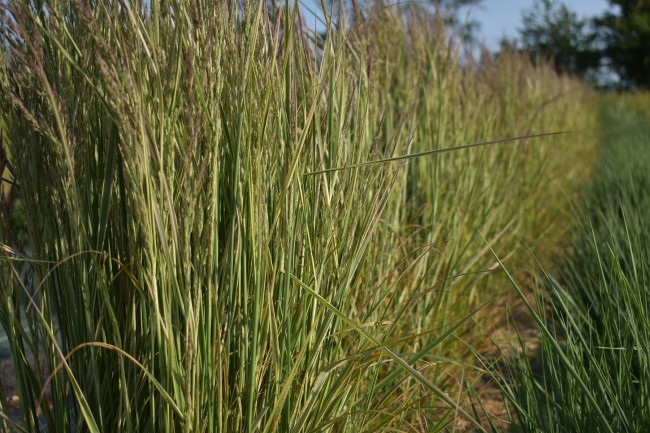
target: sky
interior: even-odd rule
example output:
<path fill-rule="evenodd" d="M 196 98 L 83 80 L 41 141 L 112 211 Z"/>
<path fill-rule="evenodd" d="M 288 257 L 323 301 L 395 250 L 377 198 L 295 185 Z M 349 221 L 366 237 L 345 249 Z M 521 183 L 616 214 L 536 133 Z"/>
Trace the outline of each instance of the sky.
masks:
<path fill-rule="evenodd" d="M 470 11 L 472 19 L 477 21 L 481 24 L 479 40 L 481 40 L 490 48 L 497 48 L 499 40 L 504 36 L 511 38 L 517 36 L 517 30 L 521 23 L 521 18 L 524 11 L 532 9 L 535 0 L 483 0 L 480 6 L 475 7 Z M 564 4 L 574 11 L 581 17 L 591 17 L 602 14 L 609 6 L 607 0 L 564 0 Z"/>

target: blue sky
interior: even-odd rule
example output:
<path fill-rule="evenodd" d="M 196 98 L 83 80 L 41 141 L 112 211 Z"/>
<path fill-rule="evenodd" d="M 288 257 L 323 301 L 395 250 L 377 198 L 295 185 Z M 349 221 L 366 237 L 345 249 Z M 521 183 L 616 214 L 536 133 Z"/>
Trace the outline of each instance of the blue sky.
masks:
<path fill-rule="evenodd" d="M 472 9 L 471 16 L 477 21 L 481 23 L 480 38 L 491 48 L 498 46 L 498 43 L 502 36 L 513 37 L 517 35 L 517 29 L 520 25 L 522 13 L 532 8 L 535 0 L 483 0 L 481 5 Z M 564 3 L 572 10 L 576 11 L 580 17 L 589 17 L 599 15 L 608 8 L 608 2 L 605 0 L 565 0 Z"/>

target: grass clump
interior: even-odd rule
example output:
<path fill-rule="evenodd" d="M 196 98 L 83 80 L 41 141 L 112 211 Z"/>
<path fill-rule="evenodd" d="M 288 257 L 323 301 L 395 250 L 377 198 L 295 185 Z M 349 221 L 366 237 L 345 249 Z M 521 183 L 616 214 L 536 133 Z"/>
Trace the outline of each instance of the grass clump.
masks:
<path fill-rule="evenodd" d="M 541 308 L 538 319 L 543 334 L 535 368 L 524 356 L 511 366 L 514 379 L 505 391 L 523 431 L 577 432 L 582 431 L 604 432 L 645 431 L 650 427 L 649 399 L 650 385 L 647 380 L 650 366 L 650 327 L 647 320 L 650 279 L 650 230 L 646 222 L 650 211 L 650 199 L 647 193 L 650 182 L 649 126 L 644 116 L 631 110 L 629 106 L 608 104 L 602 115 L 603 133 L 603 150 L 594 181 L 578 211 L 582 222 L 572 241 L 572 253 L 561 267 L 558 280 L 549 279 L 551 294 L 549 302 L 539 301 L 554 313 L 552 321 L 546 321 Z"/>
<path fill-rule="evenodd" d="M 489 314 L 473 311 L 501 292 L 502 277 L 488 274 L 496 265 L 475 233 L 478 226 L 495 245 L 506 246 L 517 236 L 548 243 L 565 233 L 566 223 L 547 229 L 546 218 L 562 208 L 554 198 L 565 182 L 584 178 L 576 159 L 590 148 L 589 141 L 563 136 L 416 158 L 402 156 L 492 139 L 585 128 L 591 120 L 584 113 L 586 89 L 546 68 L 535 69 L 517 53 L 461 67 L 436 16 L 420 6 L 383 8 L 380 3 L 325 19 L 326 37 L 306 30 L 297 7 L 268 8 L 267 2 L 153 1 L 131 2 L 33 1 L 3 3 L 3 40 L 11 52 L 2 74 L 6 139 L 25 217 L 25 227 L 4 224 L 0 320 L 9 338 L 21 404 L 18 418 L 3 417 L 4 428 L 37 432 L 40 423 L 52 432 L 187 431 L 214 432 L 442 430 L 457 417 L 471 419 L 461 404 L 467 391 L 457 384 L 472 374 L 468 345 L 477 341 L 467 322 L 489 323 Z M 35 364 L 26 361 L 30 353 L 44 360 Z M 27 276 L 16 270 L 27 264 Z"/>

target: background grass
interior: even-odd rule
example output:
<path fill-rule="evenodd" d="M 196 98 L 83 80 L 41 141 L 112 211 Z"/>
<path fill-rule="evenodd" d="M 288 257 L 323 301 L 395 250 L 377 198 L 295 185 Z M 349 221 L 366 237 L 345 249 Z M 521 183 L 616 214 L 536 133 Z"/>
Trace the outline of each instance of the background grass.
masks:
<path fill-rule="evenodd" d="M 3 37 L 12 53 L 2 72 L 5 131 L 26 222 L 23 228 L 4 223 L 0 320 L 9 338 L 21 404 L 18 419 L 3 418 L 4 428 L 36 432 L 40 422 L 52 431 L 360 432 L 384 430 L 438 431 L 464 414 L 465 386 L 477 375 L 471 351 L 500 318 L 481 306 L 506 291 L 505 280 L 476 228 L 518 268 L 527 256 L 516 241 L 521 237 L 547 251 L 571 226 L 564 200 L 585 177 L 595 143 L 588 134 L 530 139 L 415 158 L 408 155 L 494 139 L 591 128 L 593 119 L 589 89 L 544 67 L 535 68 L 516 52 L 463 65 L 436 17 L 419 6 L 385 8 L 379 3 L 327 20 L 324 39 L 307 31 L 296 8 L 267 9 L 266 2 L 252 2 L 242 9 L 238 2 L 98 2 L 92 9 L 83 2 L 14 1 L 3 5 Z M 28 363 L 28 354 L 41 353 L 43 363 Z M 0 412 L 9 413 L 3 398 Z M 18 272 L 27 263 L 28 275 Z"/>
<path fill-rule="evenodd" d="M 648 191 L 650 184 L 650 127 L 644 113 L 635 109 L 643 99 L 647 110 L 647 95 L 620 97 L 604 106 L 602 114 L 603 134 L 603 149 L 592 187 L 586 193 L 577 210 L 581 223 L 572 239 L 572 255 L 563 258 L 558 279 L 549 279 L 547 285 L 552 296 L 549 303 L 540 302 L 553 311 L 553 321 L 546 321 L 543 305 L 539 311 L 539 323 L 542 330 L 541 346 L 536 367 L 523 356 L 511 365 L 514 380 L 512 386 L 504 388 L 523 431 L 582 432 L 644 431 L 650 428 L 648 398 L 649 348 L 648 306 L 650 235 L 647 220 L 650 210 Z"/>

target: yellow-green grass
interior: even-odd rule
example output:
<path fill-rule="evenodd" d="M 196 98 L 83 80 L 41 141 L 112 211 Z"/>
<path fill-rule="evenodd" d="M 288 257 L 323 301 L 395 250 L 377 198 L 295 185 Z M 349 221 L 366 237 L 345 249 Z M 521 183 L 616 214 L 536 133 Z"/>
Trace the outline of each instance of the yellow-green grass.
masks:
<path fill-rule="evenodd" d="M 544 67 L 534 68 L 521 54 L 504 53 L 497 59 L 462 65 L 436 17 L 421 6 L 381 7 L 381 3 L 326 22 L 326 38 L 308 32 L 296 8 L 267 9 L 266 2 L 252 2 L 242 9 L 238 2 L 99 2 L 91 9 L 81 2 L 8 1 L 4 25 L 13 56 L 3 70 L 3 106 L 7 138 L 26 215 L 25 238 L 11 243 L 13 227 L 4 225 L 0 320 L 10 339 L 21 402 L 20 420 L 4 420 L 5 426 L 34 432 L 39 419 L 53 431 L 178 431 L 213 432 L 443 430 L 455 417 L 474 418 L 463 409 L 467 390 L 458 384 L 477 375 L 469 347 L 478 347 L 495 320 L 491 304 L 509 289 L 477 230 L 516 267 L 525 259 L 520 239 L 545 252 L 571 227 L 567 199 L 585 178 L 595 143 L 588 131 L 594 123 L 589 89 Z M 575 133 L 524 139 L 419 156 L 404 156 L 492 140 L 567 131 Z M 52 400 L 44 399 L 43 373 L 24 360 L 28 351 L 44 353 Z M 33 274 L 30 287 L 14 270 L 28 261 Z M 20 310 L 28 317 L 28 330 L 19 326 Z M 32 247 L 32 258 L 21 255 L 22 244 Z"/>

